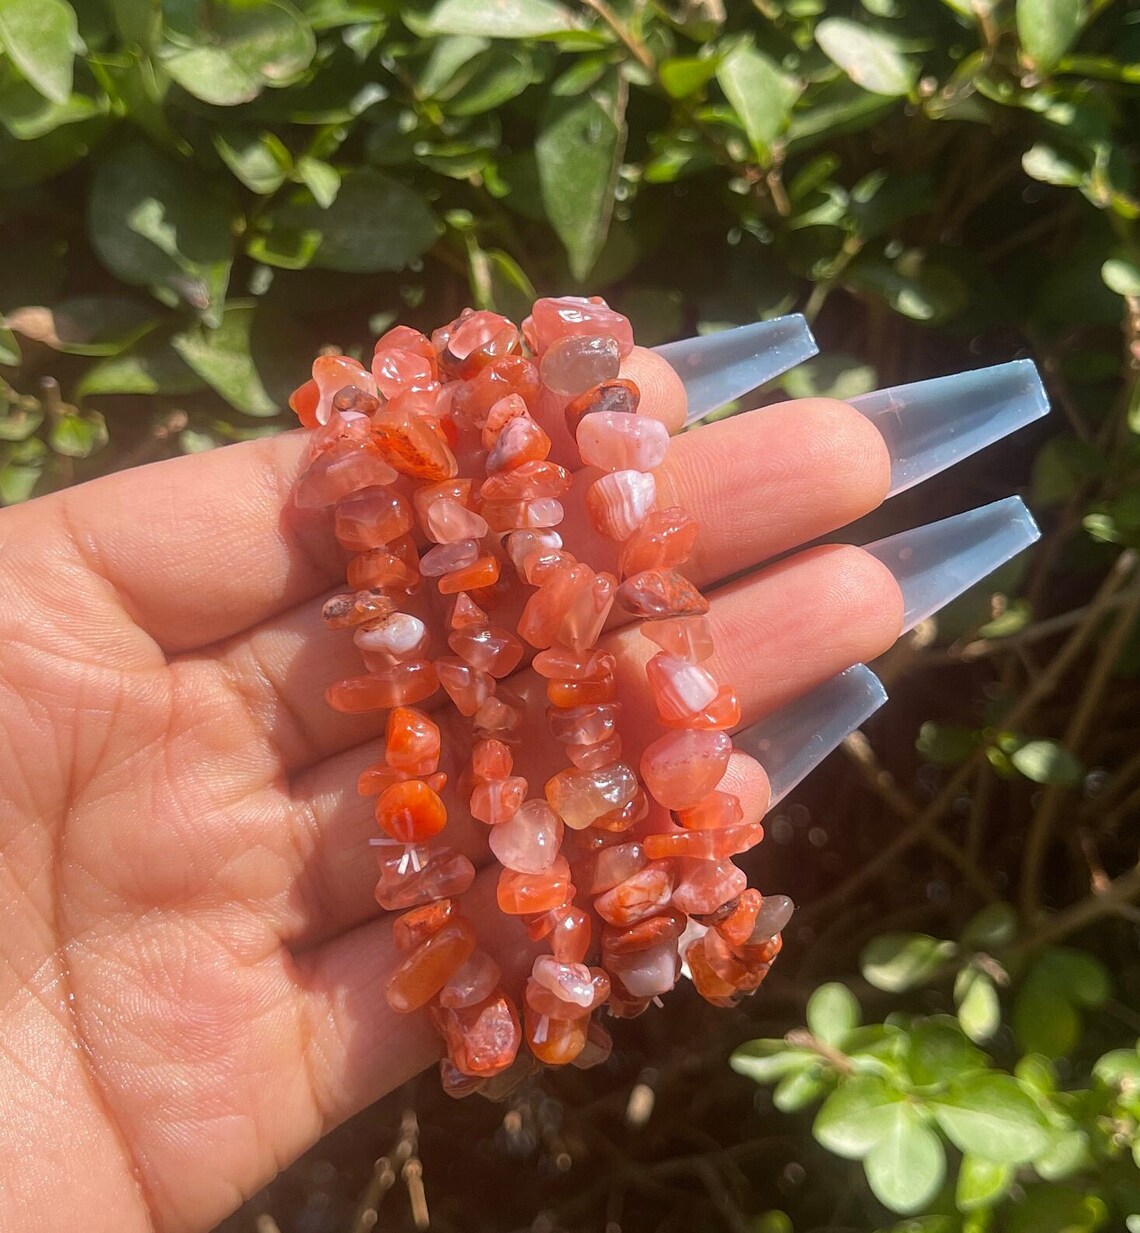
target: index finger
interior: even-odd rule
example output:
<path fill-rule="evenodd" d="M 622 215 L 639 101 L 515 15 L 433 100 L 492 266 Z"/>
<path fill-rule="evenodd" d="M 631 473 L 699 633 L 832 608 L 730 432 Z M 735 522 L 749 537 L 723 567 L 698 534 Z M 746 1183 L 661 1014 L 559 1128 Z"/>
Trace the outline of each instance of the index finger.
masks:
<path fill-rule="evenodd" d="M 210 645 L 259 624 L 326 591 L 344 577 L 345 554 L 332 535 L 330 519 L 295 514 L 290 499 L 292 488 L 305 463 L 307 433 L 293 432 L 119 472 L 21 506 L 28 517 L 42 516 L 45 506 L 56 505 L 87 566 L 113 586 L 130 617 L 170 655 Z M 626 364 L 642 386 L 642 412 L 663 419 L 674 431 L 684 420 L 684 389 L 667 364 L 643 349 L 635 349 Z"/>

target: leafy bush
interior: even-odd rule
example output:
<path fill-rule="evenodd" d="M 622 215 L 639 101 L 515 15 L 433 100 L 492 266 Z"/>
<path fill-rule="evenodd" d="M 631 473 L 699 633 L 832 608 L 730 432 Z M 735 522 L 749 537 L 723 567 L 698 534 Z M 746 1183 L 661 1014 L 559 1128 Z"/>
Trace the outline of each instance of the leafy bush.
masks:
<path fill-rule="evenodd" d="M 863 1159 L 875 1194 L 923 1231 L 1116 1227 L 1140 1210 L 1122 1163 L 1136 1140 L 1135 1034 L 1140 975 L 1135 949 L 1135 819 L 1140 809 L 1137 709 L 1140 517 L 1140 21 L 1127 0 L 582 0 L 0 0 L 0 313 L 0 503 L 116 468 L 282 429 L 284 397 L 322 343 L 358 351 L 395 317 L 430 328 L 468 302 L 516 314 L 535 291 L 599 290 L 630 315 L 646 343 L 800 308 L 814 323 L 824 355 L 783 379 L 784 393 L 850 395 L 876 386 L 1032 353 L 1042 367 L 1057 411 L 1040 430 L 895 506 L 919 523 L 943 500 L 972 504 L 1025 481 L 1047 534 L 1041 548 L 926 626 L 881 665 L 897 704 L 803 795 L 826 828 L 785 813 L 772 820 L 765 860 L 790 856 L 786 887 L 806 903 L 775 975 L 747 1012 L 781 1040 L 821 977 L 853 972 L 858 946 L 874 935 L 860 1000 L 882 1005 L 882 1024 L 856 1028 L 851 997 L 828 983 L 810 998 L 807 1032 L 737 1055 L 740 1068 L 774 1079 L 781 1108 L 825 1097 L 821 1142 Z M 665 1029 L 628 1024 L 612 1065 L 596 1078 L 558 1077 L 565 1102 L 527 1097 L 499 1127 L 450 1110 L 451 1133 L 424 1176 L 466 1159 L 463 1177 L 484 1178 L 503 1142 L 510 1173 L 496 1200 L 522 1228 L 541 1206 L 568 1228 L 604 1228 L 630 1186 L 644 1227 L 790 1229 L 789 1218 L 762 1205 L 796 1206 L 796 1227 L 873 1227 L 888 1218 L 834 1161 L 807 1195 L 771 1167 L 773 1141 L 801 1173 L 811 1145 L 751 1110 L 750 1085 L 723 1068 L 730 1047 L 758 1032 L 745 1017 L 688 1011 Z M 664 1129 L 627 1149 L 604 1137 L 610 1093 L 653 1089 Z M 1018 1147 L 969 1132 L 977 1092 L 1016 1111 Z M 454 1174 L 433 1200 L 465 1228 L 475 1197 Z M 871 1088 L 891 1094 L 882 1123 L 835 1115 Z M 675 1061 L 669 1034 L 687 1031 L 709 1051 Z"/>
<path fill-rule="evenodd" d="M 822 984 L 806 1003 L 807 1026 L 781 1038 L 755 1040 L 735 1051 L 733 1067 L 759 1083 L 776 1083 L 774 1103 L 781 1112 L 794 1113 L 824 1099 L 811 1128 L 815 1140 L 840 1157 L 861 1161 L 870 1190 L 882 1205 L 900 1215 L 928 1212 L 923 1222 L 895 1226 L 899 1232 L 972 1233 L 997 1226 L 1012 1233 L 1082 1233 L 1140 1222 L 1140 1044 L 1112 1050 L 1093 1060 L 1088 1074 L 1061 1082 L 1055 1062 L 1079 1046 L 1075 1006 L 1102 1007 L 1109 999 L 1112 981 L 1104 965 L 1081 951 L 1045 948 L 1025 967 L 1034 939 L 1017 937 L 1017 914 L 998 904 L 969 921 L 958 943 L 918 934 L 883 935 L 867 946 L 861 963 L 864 977 L 873 987 L 895 993 L 918 987 L 954 969 L 957 1016 L 892 1013 L 882 1024 L 860 1025 L 860 1006 L 845 984 Z M 993 978 L 1009 983 L 1011 966 L 1020 976 L 1014 1009 L 1015 1039 L 997 1039 L 1002 1018 Z M 977 1045 L 993 1040 L 1012 1068 L 1003 1070 Z"/>

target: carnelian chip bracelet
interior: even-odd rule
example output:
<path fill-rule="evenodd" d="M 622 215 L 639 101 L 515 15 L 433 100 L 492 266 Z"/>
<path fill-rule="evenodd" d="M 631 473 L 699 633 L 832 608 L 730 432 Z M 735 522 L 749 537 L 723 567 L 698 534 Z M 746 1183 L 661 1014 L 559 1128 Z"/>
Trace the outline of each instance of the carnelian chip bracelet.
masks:
<path fill-rule="evenodd" d="M 295 502 L 302 510 L 330 510 L 335 538 L 348 553 L 347 590 L 326 602 L 322 618 L 332 629 L 350 630 L 365 671 L 328 686 L 327 702 L 342 713 L 388 711 L 382 760 L 360 774 L 358 790 L 376 800 L 379 905 L 396 913 L 392 940 L 403 957 L 387 981 L 388 1002 L 401 1013 L 427 1007 L 447 1050 L 440 1071 L 451 1094 L 506 1091 L 537 1063 L 592 1066 L 607 1058 L 611 1042 L 595 1011 L 633 1017 L 673 986 L 685 961 L 697 991 L 713 1004 L 729 1005 L 759 987 L 779 949 L 791 902 L 750 889 L 732 858 L 760 842 L 763 831 L 721 785 L 742 711 L 735 691 L 708 672 L 713 645 L 706 600 L 682 572 L 699 533 L 696 521 L 679 507 L 656 508 L 655 474 L 671 444 L 663 423 L 639 412 L 640 390 L 620 372 L 634 345 L 630 323 L 598 297 L 538 300 L 520 330 L 498 313 L 468 310 L 430 337 L 402 325 L 380 337 L 369 369 L 347 355 L 323 355 L 289 402 L 311 434 L 309 463 L 296 485 Z M 445 791 L 487 832 L 487 846 L 499 864 L 497 906 L 547 945 L 516 997 L 504 989 L 500 965 L 481 946 L 460 902 L 476 877 L 472 859 L 443 842 L 448 820 Z M 645 670 L 661 731 L 632 765 L 623 758 L 616 656 L 597 645 L 615 607 L 656 647 Z M 596 570 L 563 547 L 563 499 L 577 485 L 593 530 L 615 542 L 616 573 Z M 515 769 L 513 749 L 544 740 L 543 728 L 567 761 L 537 792 Z M 455 782 L 440 767 L 443 739 L 434 715 L 417 707 L 442 691 L 459 717 L 448 729 L 469 732 L 468 748 L 448 750 Z M 573 441 L 575 473 L 551 459 L 552 438 Z M 522 693 L 507 681 L 523 663 L 525 644 L 535 651 Z M 531 700 L 545 708 L 546 725 L 534 725 Z"/>

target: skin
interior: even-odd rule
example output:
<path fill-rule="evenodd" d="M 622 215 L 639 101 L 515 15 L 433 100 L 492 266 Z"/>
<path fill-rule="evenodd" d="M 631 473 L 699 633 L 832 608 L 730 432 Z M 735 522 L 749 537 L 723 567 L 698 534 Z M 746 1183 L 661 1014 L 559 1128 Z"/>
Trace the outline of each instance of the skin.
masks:
<path fill-rule="evenodd" d="M 297 433 L 126 471 L 0 513 L 0 1148 L 0 1226 L 30 1233 L 98 1223 L 122 1232 L 207 1230 L 324 1133 L 434 1060 L 439 1048 L 425 1014 L 393 1015 L 382 993 L 393 960 L 390 920 L 373 900 L 372 803 L 355 794 L 357 773 L 378 758 L 383 716 L 335 715 L 321 697 L 326 683 L 360 670 L 349 636 L 324 629 L 318 609 L 343 576 L 343 558 L 324 519 L 289 511 L 289 491 L 304 463 L 305 435 Z M 862 417 L 841 403 L 811 399 L 746 414 L 680 437 L 658 475 L 658 505 L 683 504 L 702 524 L 689 574 L 712 598 L 716 676 L 736 683 L 748 724 L 846 666 L 884 652 L 901 629 L 901 595 L 886 569 L 857 548 L 825 547 L 762 564 L 873 509 L 886 494 L 889 467 L 883 442 Z M 507 971 L 525 960 L 521 929 L 497 912 L 484 828 L 454 811 L 447 838 L 482 867 L 464 908 Z M 613 628 L 604 637 L 622 672 L 627 760 L 658 734 L 640 667 L 647 651 L 634 630 Z M 627 369 L 644 387 L 643 411 L 680 427 L 684 394 L 669 368 L 646 352 L 634 352 Z M 740 793 L 750 817 L 764 811 L 768 787 L 757 763 L 735 754 L 724 786 Z M 601 569 L 614 552 L 587 532 L 573 503 L 564 530 L 565 545 Z M 534 791 L 566 762 L 541 745 L 518 760 Z"/>

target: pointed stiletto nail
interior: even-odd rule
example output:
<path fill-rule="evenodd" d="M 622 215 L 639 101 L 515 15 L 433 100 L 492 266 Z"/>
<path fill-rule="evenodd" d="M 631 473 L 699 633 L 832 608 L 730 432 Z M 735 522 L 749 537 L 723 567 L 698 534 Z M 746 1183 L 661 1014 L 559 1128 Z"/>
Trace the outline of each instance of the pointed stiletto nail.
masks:
<path fill-rule="evenodd" d="M 886 702 L 887 694 L 881 682 L 866 665 L 857 664 L 826 681 L 805 695 L 757 723 L 733 735 L 735 747 L 759 760 L 767 775 L 771 789 L 770 808 L 779 802 L 849 735 Z"/>
<path fill-rule="evenodd" d="M 1000 365 L 892 387 L 851 398 L 851 405 L 867 417 L 884 437 L 891 459 L 890 497 L 916 485 L 1048 413 L 1050 403 L 1033 361 L 1020 360 Z"/>
<path fill-rule="evenodd" d="M 1041 533 L 1021 498 L 1011 497 L 865 545 L 863 549 L 882 562 L 894 574 L 904 598 L 904 634 L 1036 541 Z"/>
<path fill-rule="evenodd" d="M 687 425 L 697 422 L 713 412 L 816 354 L 819 349 L 802 314 L 793 314 L 662 345 L 653 350 L 669 362 L 681 378 L 688 397 Z"/>

